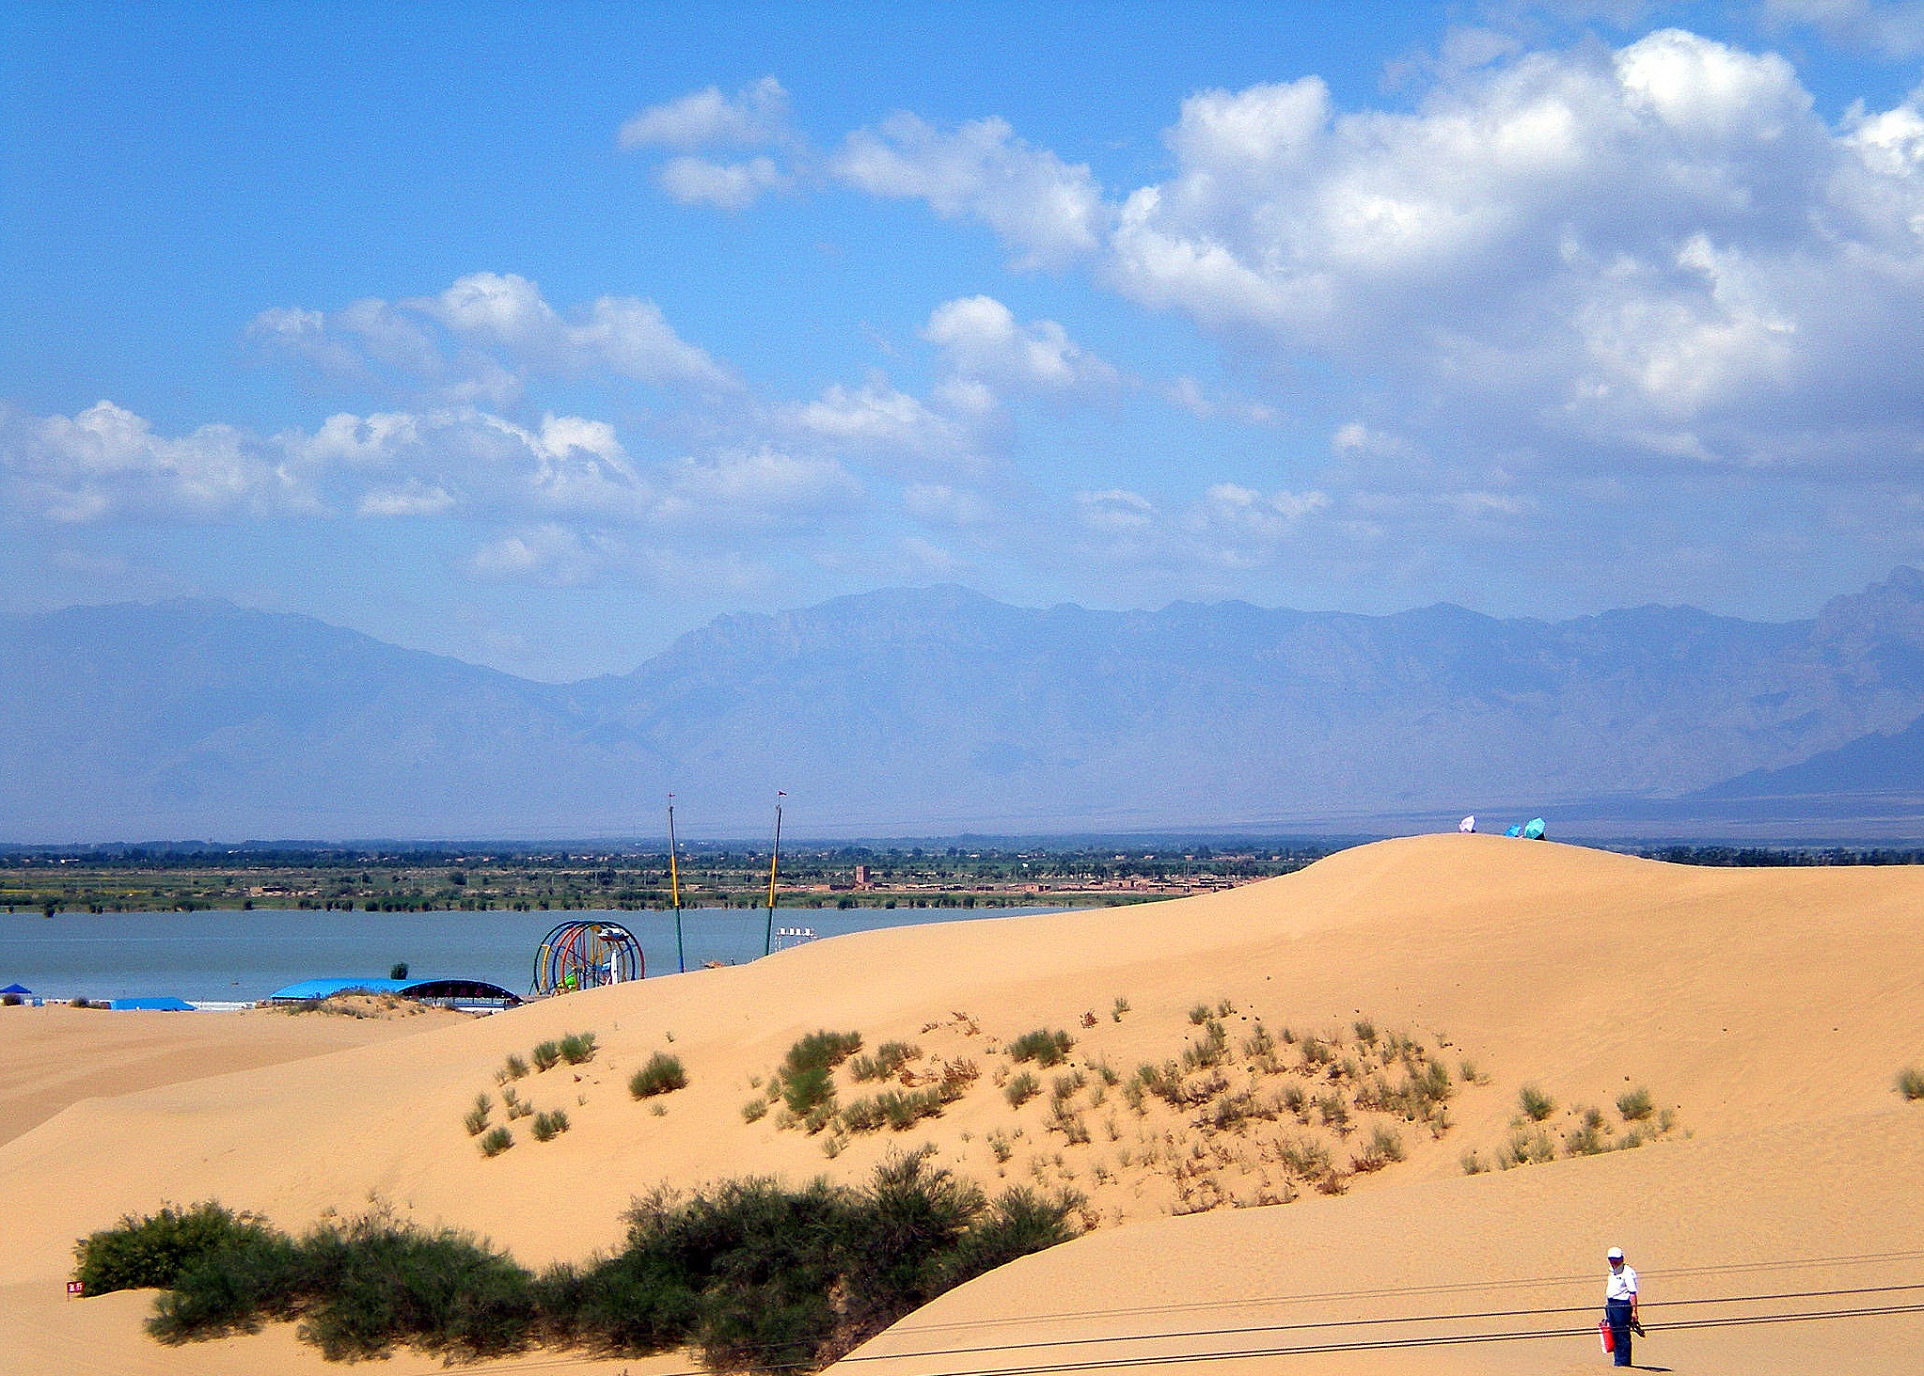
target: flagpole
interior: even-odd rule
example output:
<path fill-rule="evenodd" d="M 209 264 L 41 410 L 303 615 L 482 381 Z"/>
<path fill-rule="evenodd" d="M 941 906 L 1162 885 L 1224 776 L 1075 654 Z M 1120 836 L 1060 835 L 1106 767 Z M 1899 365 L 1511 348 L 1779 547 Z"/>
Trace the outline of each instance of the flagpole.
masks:
<path fill-rule="evenodd" d="M 668 827 L 670 847 L 671 893 L 675 916 L 679 973 L 686 973 L 681 897 L 679 893 L 677 848 L 674 817 L 673 793 L 668 804 Z"/>
<path fill-rule="evenodd" d="M 767 916 L 765 936 L 765 956 L 772 952 L 773 917 L 776 901 L 777 872 L 782 821 L 782 805 L 780 801 L 786 794 L 778 790 L 776 807 L 774 841 L 772 852 L 767 899 Z"/>

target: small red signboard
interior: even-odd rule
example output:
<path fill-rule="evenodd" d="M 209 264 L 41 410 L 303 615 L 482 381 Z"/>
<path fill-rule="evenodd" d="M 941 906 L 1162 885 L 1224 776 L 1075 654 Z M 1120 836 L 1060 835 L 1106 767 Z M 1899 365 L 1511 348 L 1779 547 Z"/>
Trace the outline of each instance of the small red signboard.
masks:
<path fill-rule="evenodd" d="M 83 1295 L 84 1291 L 83 1283 L 76 1280 L 67 1282 L 66 1289 L 69 1296 L 79 1296 Z"/>

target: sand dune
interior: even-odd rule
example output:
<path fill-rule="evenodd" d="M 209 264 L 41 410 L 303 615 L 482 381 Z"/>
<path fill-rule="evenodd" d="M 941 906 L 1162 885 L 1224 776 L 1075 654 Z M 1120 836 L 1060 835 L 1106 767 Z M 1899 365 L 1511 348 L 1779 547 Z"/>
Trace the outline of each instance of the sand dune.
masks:
<path fill-rule="evenodd" d="M 233 1070 L 249 1069 L 391 1039 L 464 1019 L 434 1010 L 407 1019 L 358 1018 L 259 1011 L 220 1015 L 164 1013 L 114 1013 L 57 1006 L 0 1008 L 0 1035 L 10 1054 L 0 1066 L 0 1142 L 8 1141 L 83 1099 L 114 1096 Z"/>
<path fill-rule="evenodd" d="M 1924 978 L 1918 940 L 1924 871 L 1893 869 L 1731 871 L 1680 868 L 1549 844 L 1450 835 L 1386 843 L 1336 855 L 1299 874 L 1220 895 L 1137 908 L 876 932 L 808 946 L 758 963 L 570 996 L 500 1016 L 335 1053 L 79 1103 L 0 1148 L 0 1309 L 8 1332 L 69 1333 L 82 1312 L 117 1370 L 223 1370 L 198 1347 L 172 1353 L 145 1343 L 130 1296 L 57 1300 L 75 1237 L 160 1201 L 217 1197 L 295 1228 L 378 1195 L 412 1218 L 473 1228 L 534 1264 L 611 1245 L 627 1198 L 654 1184 L 753 1172 L 858 1179 L 890 1148 L 931 1142 L 942 1162 L 993 1185 L 1031 1181 L 1083 1191 L 1095 1234 L 962 1288 L 875 1342 L 875 1352 L 958 1346 L 935 1333 L 1113 1336 L 1160 1322 L 1145 1296 L 1240 1325 L 1411 1315 L 1415 1299 L 1453 1310 L 1591 1304 L 1603 1246 L 1630 1247 L 1658 1297 L 1734 1295 L 1732 1276 L 1793 1290 L 1924 1282 L 1924 1256 L 1753 1273 L 1719 1268 L 1924 1248 L 1916 1199 L 1924 1153 L 1924 1105 L 1903 1105 L 1890 1087 L 1897 1068 L 1924 1061 Z M 1359 1018 L 1411 1034 L 1447 1063 L 1472 1059 L 1483 1083 L 1459 1086 L 1443 1137 L 1404 1127 L 1409 1160 L 1284 1206 L 1167 1218 L 1178 1185 L 1142 1162 L 1179 1116 L 1081 1096 L 1093 1140 L 1078 1144 L 1046 1129 L 1047 1094 L 1015 1110 L 993 1084 L 1008 1038 L 1041 1026 L 1071 1031 L 1077 1064 L 1131 1068 L 1174 1055 L 1195 1032 L 1188 1010 L 1222 1005 L 1233 1042 L 1263 1026 L 1339 1032 Z M 743 1119 L 742 1106 L 794 1037 L 823 1025 L 918 1043 L 930 1058 L 972 1059 L 983 1076 L 962 1100 L 910 1132 L 855 1136 L 831 1159 L 821 1137 Z M 1920 1320 L 1886 1316 L 1779 1327 L 1705 1329 L 1652 1340 L 1649 1357 L 1679 1371 L 1896 1371 L 1924 1359 Z M 1556 1100 L 1555 1133 L 1576 1126 L 1570 1110 L 1642 1085 L 1677 1116 L 1671 1135 L 1638 1150 L 1465 1177 L 1461 1156 L 1501 1149 L 1526 1082 Z M 603 1049 L 593 1062 L 518 1082 L 536 1108 L 566 1107 L 574 1130 L 484 1161 L 459 1120 L 509 1052 L 575 1029 L 595 1031 Z M 1595 1337 L 1291 1359 L 1286 1370 L 1557 1371 L 1595 1365 Z M 891 1359 L 890 1376 L 1141 1355 L 1136 1347 Z M 1222 1135 L 1212 1172 L 1226 1195 L 1249 1196 L 1272 1170 L 1255 1139 L 1288 1123 Z M 658 1115 L 626 1094 L 626 1076 L 657 1049 L 680 1055 L 692 1080 Z M 235 1341 L 280 1370 L 322 1365 L 282 1333 Z M 19 1370 L 69 1369 L 51 1345 Z M 1302 1298 L 1358 1289 L 1389 1293 L 1346 1300 Z"/>

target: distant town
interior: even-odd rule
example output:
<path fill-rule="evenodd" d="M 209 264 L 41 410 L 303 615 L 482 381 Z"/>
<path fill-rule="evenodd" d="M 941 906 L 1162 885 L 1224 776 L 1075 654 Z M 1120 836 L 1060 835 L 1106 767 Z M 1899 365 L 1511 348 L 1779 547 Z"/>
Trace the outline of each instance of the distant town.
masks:
<path fill-rule="evenodd" d="M 596 848 L 429 850 L 116 847 L 82 851 L 40 850 L 0 854 L 0 904 L 8 911 L 78 912 L 175 911 L 287 908 L 353 911 L 659 909 L 672 905 L 673 894 L 667 850 Z M 783 908 L 1115 906 L 1204 893 L 1294 871 L 1339 848 L 1340 843 L 1256 847 L 1008 848 L 935 844 L 892 847 L 803 845 L 783 850 L 775 875 L 776 904 Z M 680 897 L 685 907 L 755 907 L 769 900 L 770 850 L 702 843 L 684 847 L 679 858 Z"/>

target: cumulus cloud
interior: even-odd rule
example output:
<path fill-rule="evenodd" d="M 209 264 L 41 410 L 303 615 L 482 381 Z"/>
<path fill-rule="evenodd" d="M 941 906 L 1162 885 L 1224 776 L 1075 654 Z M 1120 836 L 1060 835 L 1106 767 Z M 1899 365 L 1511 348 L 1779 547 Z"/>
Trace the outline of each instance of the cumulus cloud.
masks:
<path fill-rule="evenodd" d="M 859 505 L 864 495 L 860 481 L 832 457 L 791 454 L 770 445 L 643 463 L 629 455 L 609 423 L 577 416 L 548 414 L 531 426 L 473 408 L 331 416 L 313 431 L 289 430 L 266 438 L 225 426 L 206 426 L 178 438 L 158 435 L 148 421 L 107 401 L 72 417 L 0 416 L 0 497 L 16 512 L 67 524 L 121 520 L 237 520 L 295 516 L 379 519 L 449 517 L 485 522 L 534 522 L 532 527 L 666 530 L 772 524 Z M 489 559 L 521 558 L 505 545 Z"/>
<path fill-rule="evenodd" d="M 715 86 L 641 111 L 622 126 L 617 139 L 623 149 L 658 147 L 680 152 L 657 168 L 657 179 L 670 198 L 681 204 L 704 204 L 732 211 L 746 209 L 765 193 L 792 185 L 796 175 L 767 153 L 734 160 L 698 155 L 704 150 L 774 148 L 791 159 L 806 158 L 806 146 L 789 124 L 789 95 L 771 75 L 728 97 Z"/>
<path fill-rule="evenodd" d="M 717 393 L 739 390 L 739 380 L 704 350 L 680 338 L 654 302 L 638 297 L 604 296 L 565 315 L 549 305 L 534 282 L 514 274 L 478 272 L 460 278 L 438 295 L 392 302 L 369 298 L 332 313 L 293 308 L 274 308 L 257 315 L 248 332 L 257 343 L 338 379 L 424 393 L 441 402 L 500 405 L 518 396 L 530 375 L 582 375 L 631 381 L 659 387 Z"/>
<path fill-rule="evenodd" d="M 1074 343 L 1060 324 L 1046 319 L 1021 326 L 1007 306 L 992 297 L 980 295 L 948 301 L 933 310 L 922 336 L 942 349 L 949 367 L 958 376 L 1008 388 L 1061 393 L 1113 387 L 1120 379 L 1114 367 Z"/>
<path fill-rule="evenodd" d="M 282 454 L 228 425 L 206 425 L 175 439 L 156 434 L 148 420 L 105 400 L 71 417 L 32 418 L 10 413 L 0 415 L 0 476 L 4 476 L 9 504 L 27 513 L 62 523 L 82 523 L 129 516 L 197 521 L 318 512 L 321 504 L 308 481 Z"/>
<path fill-rule="evenodd" d="M 763 155 L 739 162 L 724 163 L 693 156 L 682 156 L 669 160 L 659 171 L 662 186 L 672 199 L 683 204 L 706 204 L 728 210 L 743 210 L 766 192 L 787 185 L 791 179 L 779 170 L 773 159 Z"/>
<path fill-rule="evenodd" d="M 1683 450 L 1737 463 L 1776 463 L 1851 435 L 1868 413 L 1924 430 L 1924 399 L 1892 359 L 1915 357 L 1924 340 L 1924 153 L 1916 101 L 1827 127 L 1788 62 L 1669 28 L 1610 52 L 1528 53 L 1445 74 L 1412 112 L 1338 112 L 1320 79 L 1195 94 L 1166 135 L 1175 174 L 1128 195 L 1112 238 L 1107 279 L 1143 305 L 1182 312 L 1236 347 L 1278 362 L 1317 352 L 1387 381 L 1411 417 L 1550 446 L 1575 442 L 1596 452 Z"/>
<path fill-rule="evenodd" d="M 778 141 L 788 136 L 789 96 L 778 80 L 771 75 L 740 89 L 732 98 L 715 86 L 645 109 L 625 122 L 618 133 L 618 143 L 626 150 L 654 145 L 687 151 L 712 146 L 755 147 Z"/>
<path fill-rule="evenodd" d="M 959 417 L 895 388 L 878 375 L 857 389 L 833 383 L 817 399 L 785 410 L 786 424 L 802 435 L 872 459 L 893 470 L 914 473 L 939 473 L 980 468 L 986 461 L 976 428 L 968 417 Z"/>
<path fill-rule="evenodd" d="M 1007 121 L 992 117 L 969 122 L 946 132 L 911 114 L 897 113 L 876 128 L 851 132 L 830 167 L 834 177 L 875 196 L 923 199 L 943 218 L 971 218 L 989 226 L 1027 267 L 1057 266 L 1097 249 L 1111 213 L 1088 166 L 1069 163 L 1018 138 Z"/>

